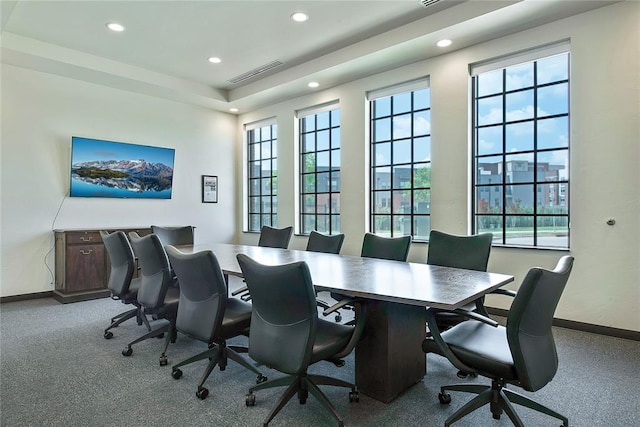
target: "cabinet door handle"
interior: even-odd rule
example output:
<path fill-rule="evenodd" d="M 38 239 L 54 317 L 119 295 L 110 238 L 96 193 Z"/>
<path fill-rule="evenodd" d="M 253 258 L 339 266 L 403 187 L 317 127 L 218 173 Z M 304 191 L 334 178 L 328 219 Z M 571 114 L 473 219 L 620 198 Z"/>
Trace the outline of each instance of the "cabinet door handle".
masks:
<path fill-rule="evenodd" d="M 92 240 L 92 238 L 90 237 L 86 238 L 84 237 L 80 237 L 80 240 L 84 242 L 88 242 Z"/>
<path fill-rule="evenodd" d="M 87 250 L 89 251 L 81 250 L 80 249 L 80 253 L 83 255 L 89 255 L 94 251 L 92 250 Z"/>

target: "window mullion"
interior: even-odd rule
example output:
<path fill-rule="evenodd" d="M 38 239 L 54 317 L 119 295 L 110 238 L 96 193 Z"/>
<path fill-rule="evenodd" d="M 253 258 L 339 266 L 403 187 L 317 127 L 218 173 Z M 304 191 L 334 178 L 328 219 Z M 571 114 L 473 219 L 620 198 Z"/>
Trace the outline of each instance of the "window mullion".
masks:
<path fill-rule="evenodd" d="M 506 95 L 505 91 L 506 85 L 506 69 L 502 71 L 502 100 L 501 98 L 502 106 L 502 149 L 501 161 L 502 173 L 502 240 L 505 244 L 507 241 L 507 223 L 506 219 L 507 217 L 506 213 L 507 209 L 506 196 L 507 192 L 506 179 L 506 127 Z"/>
<path fill-rule="evenodd" d="M 533 190 L 533 245 L 538 247 L 538 229 L 537 225 L 538 201 L 538 193 L 537 188 L 540 181 L 539 177 L 538 158 L 538 146 L 537 142 L 538 136 L 536 131 L 533 135 L 534 158 L 533 161 L 534 174 L 533 175 L 534 179 Z M 538 120 L 538 69 L 537 62 L 534 62 L 533 67 L 534 93 L 534 97 L 533 101 L 534 105 L 534 127 L 537 128 Z"/>

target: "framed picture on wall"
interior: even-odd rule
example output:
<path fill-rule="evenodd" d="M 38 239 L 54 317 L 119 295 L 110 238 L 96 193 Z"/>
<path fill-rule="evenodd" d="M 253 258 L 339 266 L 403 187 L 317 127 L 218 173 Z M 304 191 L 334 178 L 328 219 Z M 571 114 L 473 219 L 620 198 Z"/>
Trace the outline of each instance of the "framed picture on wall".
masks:
<path fill-rule="evenodd" d="M 218 203 L 218 177 L 214 176 L 202 175 L 202 203 Z"/>

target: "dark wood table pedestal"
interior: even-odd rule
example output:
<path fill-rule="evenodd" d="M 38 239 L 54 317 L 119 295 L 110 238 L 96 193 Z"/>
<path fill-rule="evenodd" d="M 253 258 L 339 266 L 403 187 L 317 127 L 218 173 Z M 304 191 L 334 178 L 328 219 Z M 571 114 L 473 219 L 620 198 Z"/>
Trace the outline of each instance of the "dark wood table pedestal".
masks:
<path fill-rule="evenodd" d="M 424 307 L 381 301 L 369 300 L 367 304 L 367 320 L 362 340 L 358 343 L 355 352 L 355 370 L 356 384 L 360 392 L 385 403 L 389 403 L 414 384 L 422 380 L 426 372 L 426 358 L 420 347 L 425 337 L 425 324 L 426 320 Z"/>

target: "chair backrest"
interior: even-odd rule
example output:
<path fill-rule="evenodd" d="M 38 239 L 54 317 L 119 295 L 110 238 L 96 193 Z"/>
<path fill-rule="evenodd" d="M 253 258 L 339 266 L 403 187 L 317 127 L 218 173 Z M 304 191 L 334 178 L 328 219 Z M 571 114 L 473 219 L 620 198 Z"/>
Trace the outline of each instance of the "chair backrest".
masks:
<path fill-rule="evenodd" d="M 280 229 L 267 226 L 262 226 L 258 246 L 265 247 L 282 248 L 287 249 L 293 232 L 293 227 L 291 226 Z"/>
<path fill-rule="evenodd" d="M 311 231 L 308 240 L 306 249 L 307 251 L 327 253 L 338 254 L 340 252 L 345 236 L 344 234 L 327 235 L 319 233 L 315 231 Z"/>
<path fill-rule="evenodd" d="M 553 271 L 537 267 L 530 269 L 519 288 L 507 316 L 507 337 L 521 387 L 529 391 L 536 391 L 551 381 L 557 371 L 558 363 L 556 348 L 552 332 L 552 324 L 554 313 L 569 277 L 574 259 L 570 256 L 563 256 Z"/>
<path fill-rule="evenodd" d="M 108 283 L 108 288 L 114 296 L 123 296 L 128 293 L 132 278 L 135 271 L 135 259 L 133 251 L 129 242 L 124 232 L 120 231 L 109 233 L 106 231 L 100 231 L 101 236 L 110 261 L 110 271 Z"/>
<path fill-rule="evenodd" d="M 194 338 L 208 343 L 212 342 L 222 322 L 227 296 L 227 289 L 219 263 L 213 252 L 209 250 L 195 253 L 183 253 L 173 246 L 167 245 L 165 249 L 180 284 L 180 295 L 176 323 L 176 329 Z"/>
<path fill-rule="evenodd" d="M 151 227 L 152 233 L 158 236 L 163 246 L 171 245 L 175 246 L 180 245 L 194 244 L 194 226 L 170 227 L 165 227 L 153 225 Z"/>
<path fill-rule="evenodd" d="M 150 234 L 141 238 L 136 232 L 130 232 L 129 237 L 134 251 L 138 258 L 140 266 L 140 284 L 137 298 L 139 303 L 146 308 L 150 309 L 154 309 L 162 306 L 169 286 L 173 283 L 173 276 L 166 253 L 160 240 L 156 234 Z"/>
<path fill-rule="evenodd" d="M 493 235 L 489 233 L 485 233 L 468 236 L 459 236 L 432 230 L 430 233 L 427 260 L 427 264 L 432 265 L 482 271 L 486 271 L 491 249 Z"/>
<path fill-rule="evenodd" d="M 237 258 L 252 298 L 252 313 L 249 340 L 249 356 L 258 362 L 288 374 L 295 375 L 305 371 L 311 360 L 317 322 L 317 307 L 315 293 L 307 264 L 302 262 L 273 266 L 263 265 L 243 254 L 238 254 Z"/>
<path fill-rule="evenodd" d="M 408 256 L 409 250 L 411 243 L 411 236 L 404 236 L 392 238 L 378 236 L 371 233 L 366 233 L 364 237 L 362 246 L 361 257 L 374 258 L 401 261 L 406 261 Z"/>

